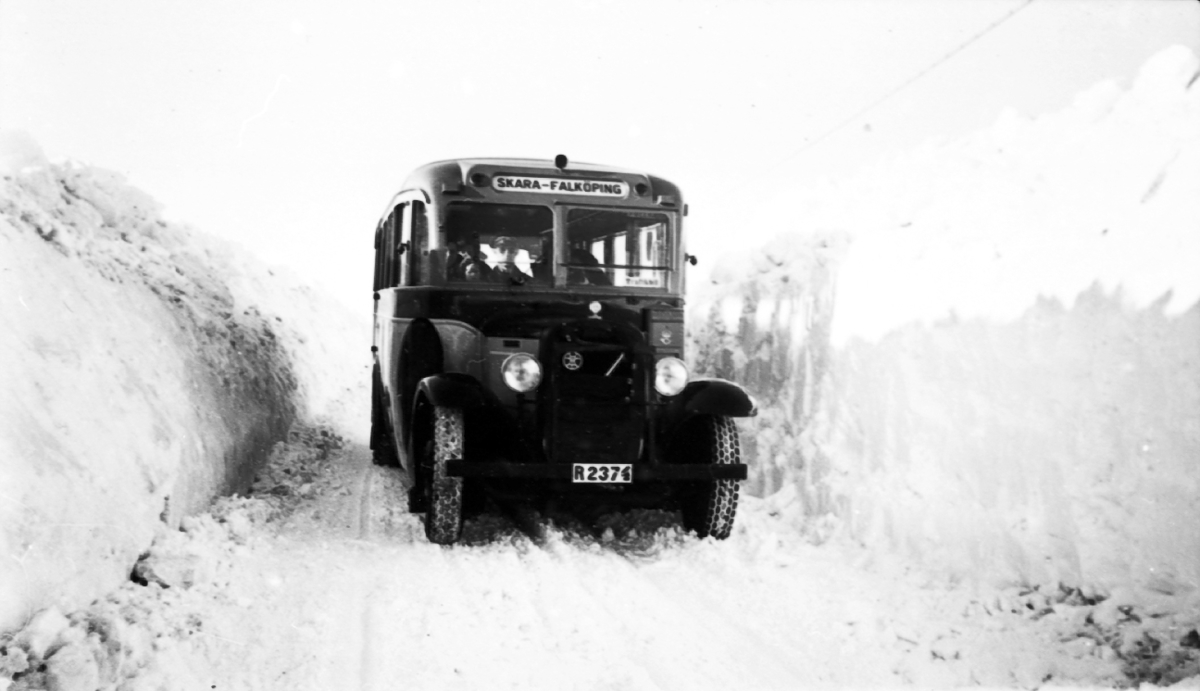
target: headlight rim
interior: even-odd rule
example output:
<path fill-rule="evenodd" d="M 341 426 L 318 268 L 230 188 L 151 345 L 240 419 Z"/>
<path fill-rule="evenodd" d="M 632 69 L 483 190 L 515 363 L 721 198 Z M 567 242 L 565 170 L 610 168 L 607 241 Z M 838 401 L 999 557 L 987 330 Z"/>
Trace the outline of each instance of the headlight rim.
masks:
<path fill-rule="evenodd" d="M 654 388 L 656 392 L 665 397 L 673 397 L 681 393 L 690 381 L 690 372 L 685 364 L 680 358 L 672 356 L 665 356 L 655 361 L 655 371 Z M 662 373 L 664 367 L 671 367 L 677 366 L 674 377 L 681 380 L 673 390 L 664 390 Z"/>
<path fill-rule="evenodd" d="M 518 352 L 510 355 L 504 360 L 501 366 L 501 379 L 509 389 L 517 393 L 529 393 L 536 390 L 541 384 L 544 373 L 541 365 L 537 358 L 528 353 Z M 514 385 L 514 375 L 510 378 L 510 364 L 520 361 L 532 363 L 536 369 L 533 378 L 533 384 L 524 388 Z"/>

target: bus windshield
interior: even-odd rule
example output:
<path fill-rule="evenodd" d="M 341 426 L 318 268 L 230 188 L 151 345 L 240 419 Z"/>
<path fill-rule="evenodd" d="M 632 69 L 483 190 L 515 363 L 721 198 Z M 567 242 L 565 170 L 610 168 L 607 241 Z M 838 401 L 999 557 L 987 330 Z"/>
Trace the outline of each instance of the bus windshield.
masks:
<path fill-rule="evenodd" d="M 667 215 L 662 213 L 621 210 L 606 210 L 577 208 L 568 210 L 566 218 L 565 241 L 568 248 L 568 285 L 600 285 L 648 288 L 665 288 L 671 266 L 672 253 L 670 227 Z"/>
<path fill-rule="evenodd" d="M 552 282 L 553 234 L 553 213 L 548 207 L 504 204 L 455 202 L 448 205 L 446 220 L 447 245 L 446 278 L 448 282 L 525 283 L 548 285 Z"/>

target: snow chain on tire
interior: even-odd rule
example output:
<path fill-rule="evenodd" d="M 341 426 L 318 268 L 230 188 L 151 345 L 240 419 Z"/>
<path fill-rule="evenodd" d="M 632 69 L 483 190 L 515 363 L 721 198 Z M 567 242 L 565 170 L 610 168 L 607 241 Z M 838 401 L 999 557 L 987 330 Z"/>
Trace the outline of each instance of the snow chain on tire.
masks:
<path fill-rule="evenodd" d="M 690 500 L 691 506 L 685 507 L 684 514 L 689 527 L 701 538 L 711 536 L 717 539 L 726 539 L 731 534 L 735 519 L 740 486 L 739 480 L 716 480 L 699 496 Z M 710 456 L 706 461 L 713 464 L 740 464 L 740 442 L 736 426 L 731 418 L 720 416 L 711 416 L 703 419 L 702 423 Z"/>
<path fill-rule="evenodd" d="M 462 459 L 464 436 L 463 414 L 461 409 L 438 406 L 434 408 L 433 421 L 433 466 L 429 481 L 429 500 L 425 520 L 427 538 L 433 543 L 446 545 L 455 543 L 460 536 L 462 528 L 462 478 L 446 476 L 446 461 Z"/>

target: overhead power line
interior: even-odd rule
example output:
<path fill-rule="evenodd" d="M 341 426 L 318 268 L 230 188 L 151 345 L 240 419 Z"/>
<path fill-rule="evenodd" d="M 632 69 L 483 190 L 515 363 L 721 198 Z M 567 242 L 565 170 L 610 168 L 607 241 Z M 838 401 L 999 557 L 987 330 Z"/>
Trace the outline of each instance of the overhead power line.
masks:
<path fill-rule="evenodd" d="M 988 25 L 911 77 L 829 129 L 810 142 L 797 149 L 779 161 L 779 164 L 785 163 L 805 151 L 831 136 L 888 100 L 927 74 L 940 66 L 1032 4 L 1036 0 L 1024 0 L 1022 3 Z"/>

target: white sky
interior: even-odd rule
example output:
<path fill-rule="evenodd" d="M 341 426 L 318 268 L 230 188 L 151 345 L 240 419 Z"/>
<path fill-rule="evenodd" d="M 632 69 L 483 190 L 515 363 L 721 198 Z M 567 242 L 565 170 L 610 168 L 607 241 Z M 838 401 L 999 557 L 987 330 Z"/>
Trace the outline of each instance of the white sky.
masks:
<path fill-rule="evenodd" d="M 1200 4 L 1190 0 L 1037 0 L 874 109 L 810 146 L 831 129 L 932 65 L 1026 0 L 719 2 L 357 2 L 112 0 L 0 0 L 0 127 L 32 133 L 52 158 L 69 157 L 120 172 L 166 205 L 167 216 L 239 242 L 272 264 L 288 264 L 365 312 L 370 304 L 372 230 L 378 214 L 409 170 L 428 161 L 460 156 L 554 156 L 648 170 L 679 183 L 691 208 L 689 247 L 708 267 L 731 237 L 755 243 L 778 231 L 803 227 L 803 209 L 787 209 L 788 187 L 843 173 L 934 136 L 954 136 L 989 126 L 1007 105 L 1031 115 L 1066 107 L 1077 92 L 1107 78 L 1126 86 L 1143 61 L 1166 46 L 1183 43 L 1200 53 Z"/>

